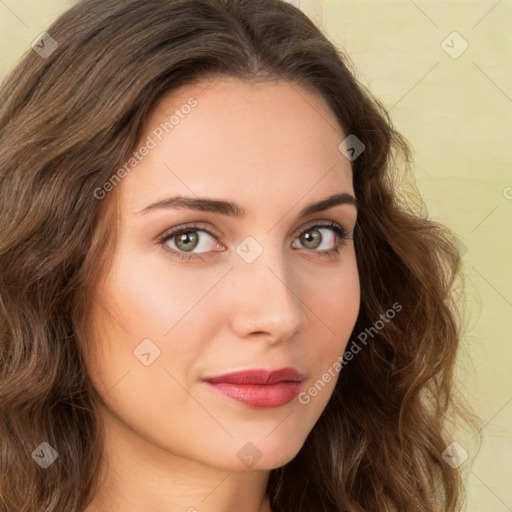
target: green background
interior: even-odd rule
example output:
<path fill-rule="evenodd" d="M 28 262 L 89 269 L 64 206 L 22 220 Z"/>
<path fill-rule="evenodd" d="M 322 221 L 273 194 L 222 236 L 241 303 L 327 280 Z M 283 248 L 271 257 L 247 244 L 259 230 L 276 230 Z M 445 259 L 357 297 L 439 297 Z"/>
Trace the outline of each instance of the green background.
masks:
<path fill-rule="evenodd" d="M 512 316 L 512 124 L 512 2 L 508 0 L 475 1 L 467 0 L 440 1 L 290 0 L 310 16 L 338 46 L 348 53 L 357 71 L 358 79 L 372 90 L 388 108 L 395 126 L 407 137 L 414 149 L 416 183 L 426 203 L 430 217 L 449 226 L 458 238 L 463 258 L 469 304 L 467 329 L 458 364 L 460 386 L 485 424 L 480 452 L 460 433 L 454 438 L 470 455 L 461 468 L 468 483 L 467 512 L 512 512 L 512 357 L 510 328 Z M 3 77 L 30 48 L 32 43 L 58 15 L 73 4 L 70 0 L 0 0 L 0 73 Z M 456 54 L 465 46 L 464 40 L 469 47 L 455 59 L 442 48 L 449 45 Z"/>

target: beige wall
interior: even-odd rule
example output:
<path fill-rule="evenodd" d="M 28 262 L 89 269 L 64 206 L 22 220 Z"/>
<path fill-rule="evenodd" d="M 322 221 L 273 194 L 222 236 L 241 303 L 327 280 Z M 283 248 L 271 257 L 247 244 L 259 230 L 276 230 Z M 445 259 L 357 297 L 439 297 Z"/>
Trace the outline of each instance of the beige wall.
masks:
<path fill-rule="evenodd" d="M 378 1 L 300 0 L 301 8 L 320 24 L 337 44 L 348 52 L 359 72 L 359 76 L 390 108 L 394 123 L 408 138 L 415 150 L 417 184 L 426 202 L 431 216 L 452 228 L 461 242 L 470 297 L 469 326 L 460 363 L 460 373 L 464 388 L 473 394 L 476 411 L 487 423 L 482 447 L 468 471 L 468 512 L 503 512 L 512 510 L 512 420 L 511 324 L 512 314 L 512 143 L 512 81 L 511 62 L 512 4 L 511 0 L 470 1 L 382 0 Z M 0 5 L 0 74 L 4 75 L 29 48 L 31 43 L 57 15 L 73 3 L 69 0 L 1 0 Z M 468 42 L 467 50 L 453 59 L 440 45 L 446 39 L 445 48 L 455 56 Z M 470 444 L 460 440 L 470 453 L 470 462 L 475 456 Z M 461 35 L 447 37 L 455 31 Z"/>

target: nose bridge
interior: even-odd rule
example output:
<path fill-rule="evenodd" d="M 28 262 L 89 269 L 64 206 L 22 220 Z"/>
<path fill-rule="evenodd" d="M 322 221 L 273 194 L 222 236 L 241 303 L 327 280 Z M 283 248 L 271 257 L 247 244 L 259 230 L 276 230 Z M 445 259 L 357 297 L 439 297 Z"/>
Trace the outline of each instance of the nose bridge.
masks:
<path fill-rule="evenodd" d="M 232 312 L 233 326 L 240 336 L 253 332 L 266 332 L 276 339 L 284 339 L 292 335 L 296 331 L 301 329 L 307 319 L 304 310 L 304 306 L 298 295 L 291 277 L 290 268 L 286 261 L 286 256 L 279 245 L 275 244 L 270 245 L 268 237 L 261 242 L 252 237 L 248 237 L 237 246 L 236 252 L 238 256 L 235 260 L 235 266 L 231 277 L 235 282 L 235 289 L 232 295 Z"/>

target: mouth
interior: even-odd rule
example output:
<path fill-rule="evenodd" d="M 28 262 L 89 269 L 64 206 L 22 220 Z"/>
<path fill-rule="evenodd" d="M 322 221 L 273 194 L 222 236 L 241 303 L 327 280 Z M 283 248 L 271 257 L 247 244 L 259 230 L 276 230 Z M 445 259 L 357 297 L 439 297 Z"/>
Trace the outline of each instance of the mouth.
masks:
<path fill-rule="evenodd" d="M 265 409 L 279 407 L 287 404 L 297 397 L 304 379 L 304 375 L 293 368 L 284 368 L 279 370 L 273 371 L 262 369 L 235 372 L 213 377 L 204 378 L 203 382 L 212 390 L 222 395 L 252 408 Z"/>

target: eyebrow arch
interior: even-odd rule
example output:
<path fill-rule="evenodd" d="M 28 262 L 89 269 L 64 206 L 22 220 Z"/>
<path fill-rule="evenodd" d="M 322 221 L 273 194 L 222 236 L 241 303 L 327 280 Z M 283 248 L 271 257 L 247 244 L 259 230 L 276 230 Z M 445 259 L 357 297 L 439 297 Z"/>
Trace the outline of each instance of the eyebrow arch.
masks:
<path fill-rule="evenodd" d="M 245 216 L 246 212 L 245 208 L 231 202 L 203 197 L 203 198 L 179 195 L 171 197 L 164 198 L 147 206 L 136 214 L 145 213 L 157 209 L 178 209 L 182 208 L 215 213 L 222 214 L 238 218 Z M 299 217 L 304 217 L 311 214 L 326 210 L 338 205 L 345 204 L 354 206 L 357 210 L 357 201 L 355 197 L 348 193 L 339 193 L 311 204 L 306 207 L 299 213 Z"/>

